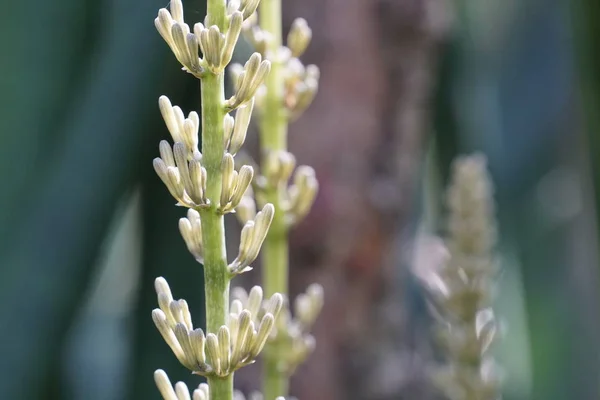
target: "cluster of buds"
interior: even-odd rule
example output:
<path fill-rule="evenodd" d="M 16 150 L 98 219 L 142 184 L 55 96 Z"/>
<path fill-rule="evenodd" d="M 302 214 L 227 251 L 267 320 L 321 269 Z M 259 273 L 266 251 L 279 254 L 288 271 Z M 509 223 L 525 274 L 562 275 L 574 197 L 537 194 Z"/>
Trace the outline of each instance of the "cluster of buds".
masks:
<path fill-rule="evenodd" d="M 226 153 L 223 158 L 221 166 L 222 178 L 222 186 L 220 200 L 218 209 L 222 214 L 233 211 L 240 202 L 243 196 L 249 187 L 252 181 L 254 173 L 252 166 L 246 165 L 242 166 L 239 171 L 235 171 L 235 164 L 233 155 Z"/>
<path fill-rule="evenodd" d="M 172 148 L 167 141 L 161 141 L 159 147 L 160 157 L 154 159 L 154 167 L 156 172 L 180 206 L 189 208 L 187 218 L 180 219 L 179 226 L 181 234 L 190 252 L 199 262 L 203 262 L 202 225 L 198 210 L 211 207 L 211 202 L 206 196 L 207 171 L 202 165 L 202 155 L 197 149 L 192 152 L 189 146 L 183 142 L 176 142 Z M 252 218 L 244 221 L 245 225 L 242 230 L 239 254 L 229 266 L 229 270 L 233 275 L 250 270 L 249 266 L 257 257 L 272 220 L 274 212 L 273 206 L 265 202 L 261 212 L 252 211 Z M 241 205 L 243 215 L 247 215 L 248 201 L 241 202 L 250 187 L 254 174 L 253 166 L 245 165 L 237 171 L 234 167 L 234 159 L 232 154 L 226 152 L 221 162 L 222 188 L 217 211 L 223 214 L 233 212 Z M 237 111 L 237 118 L 248 119 L 243 123 L 247 129 L 249 116 L 239 116 L 251 106 L 247 105 Z M 233 123 L 232 138 L 236 135 L 236 127 L 239 120 Z M 169 110 L 176 109 L 180 111 L 171 113 L 177 115 L 182 112 L 177 108 L 171 107 L 169 102 Z M 160 103 L 165 104 L 168 100 L 163 96 Z M 178 125 L 174 124 L 174 132 L 180 133 L 175 130 Z"/>
<path fill-rule="evenodd" d="M 270 62 L 266 60 L 262 60 L 262 56 L 258 53 L 253 53 L 244 66 L 237 64 L 232 65 L 231 69 L 234 82 L 234 95 L 226 101 L 226 105 L 227 109 L 232 110 L 252 99 L 270 70 Z"/>
<path fill-rule="evenodd" d="M 309 65 L 305 67 L 299 59 L 307 48 L 312 37 L 312 32 L 305 19 L 297 18 L 292 25 L 287 38 L 287 46 L 280 47 L 275 54 L 270 54 L 268 50 L 271 38 L 269 33 L 261 29 L 257 24 L 257 19 L 255 15 L 245 21 L 242 28 L 242 32 L 245 37 L 254 47 L 260 53 L 266 58 L 283 66 L 284 82 L 284 91 L 282 99 L 282 106 L 288 118 L 294 120 L 304 112 L 312 102 L 318 89 L 318 83 L 320 75 L 318 67 L 314 65 Z M 239 65 L 232 65 L 231 70 L 235 88 L 240 84 L 240 75 L 244 69 Z M 263 109 L 264 98 L 266 91 L 264 87 L 257 92 L 256 98 L 258 110 Z"/>
<path fill-rule="evenodd" d="M 491 180 L 486 170 L 486 161 L 482 154 L 458 158 L 453 165 L 452 178 L 447 197 L 450 212 L 447 239 L 444 247 L 440 247 L 444 253 L 436 266 L 419 274 L 430 293 L 432 309 L 439 322 L 435 331 L 435 336 L 446 357 L 447 364 L 434 373 L 435 381 L 447 397 L 454 400 L 469 400 L 473 399 L 494 400 L 499 399 L 501 375 L 489 350 L 499 331 L 499 325 L 491 308 L 494 280 L 497 271 L 492 253 L 496 238 L 496 229 L 494 219 Z"/>
<path fill-rule="evenodd" d="M 235 118 L 228 114 L 225 116 L 224 125 L 224 147 L 231 155 L 236 155 L 245 141 L 254 105 L 254 98 L 237 108 Z"/>
<path fill-rule="evenodd" d="M 280 200 L 280 210 L 284 213 L 286 223 L 289 227 L 302 220 L 309 212 L 314 202 L 318 189 L 318 184 L 313 167 L 303 165 L 296 168 L 296 160 L 292 153 L 281 151 L 271 151 L 266 155 L 262 175 L 255 180 L 254 189 L 247 191 L 236 209 L 238 218 L 243 223 L 252 218 L 256 213 L 256 203 L 265 204 L 265 192 L 271 188 L 284 188 Z M 288 183 L 292 177 L 292 184 Z"/>
<path fill-rule="evenodd" d="M 199 151 L 195 154 L 189 152 L 188 147 L 183 142 L 175 142 L 172 148 L 168 142 L 164 140 L 159 143 L 160 157 L 155 158 L 153 162 L 154 169 L 173 197 L 177 200 L 179 205 L 194 209 L 209 208 L 210 202 L 206 196 L 206 191 L 207 171 L 201 164 L 202 156 Z"/>
<path fill-rule="evenodd" d="M 228 266 L 228 270 L 231 275 L 237 275 L 251 270 L 250 264 L 256 260 L 263 242 L 266 236 L 274 214 L 274 207 L 270 204 L 266 204 L 260 212 L 255 215 L 253 220 L 247 221 L 242 229 L 238 254 L 234 260 Z M 203 258 L 202 225 L 200 215 L 195 209 L 189 209 L 186 217 L 179 219 L 179 229 L 188 249 L 198 262 L 203 263 Z"/>
<path fill-rule="evenodd" d="M 274 208 L 271 204 L 267 204 L 263 207 L 262 211 L 255 215 L 253 220 L 247 221 L 242 229 L 238 254 L 234 261 L 228 265 L 230 273 L 237 274 L 250 270 L 249 265 L 257 258 L 259 251 L 266 236 L 275 212 Z"/>
<path fill-rule="evenodd" d="M 180 107 L 172 105 L 167 96 L 161 96 L 159 99 L 159 105 L 160 111 L 174 142 L 183 143 L 186 147 L 189 154 L 195 159 L 200 159 L 201 155 L 198 149 L 198 133 L 200 124 L 199 115 L 195 112 L 190 112 L 186 119 Z"/>
<path fill-rule="evenodd" d="M 152 318 L 160 333 L 182 365 L 189 369 L 195 374 L 205 376 L 216 376 L 223 377 L 246 365 L 253 363 L 263 348 L 274 327 L 275 321 L 282 307 L 283 299 L 280 294 L 273 295 L 265 305 L 260 320 L 255 323 L 256 317 L 247 309 L 242 310 L 238 313 L 231 312 L 226 326 L 221 326 L 216 334 L 212 333 L 204 334 L 203 330 L 199 328 L 194 329 L 187 303 L 183 300 L 174 300 L 170 288 L 164 278 L 156 278 L 155 285 L 159 307 L 152 312 Z"/>
<path fill-rule="evenodd" d="M 252 16 L 258 6 L 259 1 L 255 0 L 239 1 L 230 1 L 228 5 L 227 28 L 225 32 L 221 32 L 217 25 L 209 25 L 211 21 L 205 21 L 206 25 L 196 22 L 191 33 L 189 25 L 184 22 L 182 0 L 173 0 L 170 4 L 170 11 L 165 8 L 159 10 L 158 16 L 155 20 L 155 26 L 178 60 L 182 65 L 184 70 L 201 79 L 208 71 L 214 74 L 222 73 L 225 68 L 230 62 L 244 22 Z M 262 59 L 261 53 L 254 53 L 242 69 L 236 92 L 231 98 L 226 101 L 226 106 L 230 111 L 251 100 L 259 87 L 270 70 L 270 62 Z M 199 58 L 199 50 L 203 57 Z"/>
<path fill-rule="evenodd" d="M 276 321 L 276 327 L 268 340 L 272 343 L 277 342 L 277 348 L 281 351 L 277 352 L 277 367 L 289 377 L 293 373 L 297 366 L 301 364 L 315 348 L 315 338 L 309 333 L 323 307 L 323 287 L 318 284 L 311 284 L 306 292 L 299 295 L 294 302 L 294 316 L 292 317 L 287 301 L 285 303 Z M 248 294 L 243 288 L 235 288 L 232 292 L 232 310 L 248 310 L 259 319 L 264 311 L 260 312 L 262 300 L 262 289 L 255 285 Z M 269 353 L 264 355 L 269 358 Z"/>
<path fill-rule="evenodd" d="M 180 0 L 171 1 L 170 10 L 164 8 L 159 11 L 158 16 L 155 20 L 155 25 L 158 31 L 167 43 L 178 60 L 182 65 L 184 70 L 201 79 L 207 69 L 216 74 L 220 73 L 230 62 L 244 22 L 253 14 L 258 6 L 259 1 L 255 0 L 239 1 L 231 1 L 228 6 L 227 27 L 226 32 L 221 32 L 216 24 L 211 25 L 212 21 L 205 21 L 206 25 L 197 22 L 194 26 L 192 34 L 189 26 L 184 22 L 183 7 Z M 199 58 L 199 50 L 203 57 Z"/>

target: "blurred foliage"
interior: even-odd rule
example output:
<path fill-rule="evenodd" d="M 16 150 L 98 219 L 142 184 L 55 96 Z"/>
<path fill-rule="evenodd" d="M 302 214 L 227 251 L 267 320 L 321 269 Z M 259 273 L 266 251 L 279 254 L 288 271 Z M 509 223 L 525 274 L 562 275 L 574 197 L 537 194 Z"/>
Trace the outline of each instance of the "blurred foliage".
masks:
<path fill-rule="evenodd" d="M 524 291 L 533 376 L 532 392 L 528 393 L 527 385 L 510 368 L 507 372 L 507 398 L 557 399 L 574 398 L 597 398 L 598 359 L 593 334 L 597 329 L 597 322 L 589 322 L 590 313 L 581 310 L 588 307 L 598 312 L 598 304 L 584 304 L 580 300 L 589 290 L 581 283 L 596 275 L 593 264 L 575 265 L 583 260 L 595 262 L 596 246 L 578 245 L 578 251 L 585 254 L 573 255 L 572 242 L 589 242 L 589 236 L 581 236 L 581 226 L 597 212 L 579 197 L 592 196 L 587 189 L 589 173 L 585 140 L 578 128 L 576 74 L 573 62 L 573 47 L 569 3 L 531 0 L 523 2 L 474 2 L 458 0 L 458 30 L 443 54 L 435 111 L 436 151 L 444 182 L 452 159 L 457 153 L 481 150 L 488 155 L 496 186 L 500 226 L 502 267 L 512 269 L 502 278 L 521 276 Z M 595 119 L 593 132 L 598 132 L 598 47 L 598 2 L 578 1 L 588 23 L 575 42 L 581 49 L 588 74 L 580 78 L 587 94 L 588 115 Z M 506 315 L 510 323 L 504 352 L 512 352 L 517 346 L 511 345 L 515 332 L 510 326 L 512 316 Z M 597 294 L 597 281 L 590 290 Z M 516 385 L 519 381 L 525 385 L 520 391 Z M 581 28 L 581 22 L 575 21 L 574 27 Z"/>
<path fill-rule="evenodd" d="M 155 360 L 169 350 L 157 344 L 159 336 L 151 325 L 150 311 L 154 307 L 152 282 L 155 275 L 165 274 L 173 281 L 176 292 L 196 304 L 202 300 L 201 270 L 183 250 L 183 245 L 166 239 L 176 237 L 178 211 L 164 205 L 169 202 L 152 174 L 151 160 L 157 152 L 158 141 L 166 135 L 156 103 L 159 94 L 168 93 L 174 101 L 187 108 L 199 100 L 194 79 L 181 73 L 151 24 L 163 2 L 153 1 L 140 2 L 131 0 L 88 2 L 66 0 L 59 3 L 34 0 L 26 3 L 12 2 L 4 5 L 0 34 L 0 40 L 5 56 L 0 66 L 2 156 L 0 160 L 0 177 L 4 189 L 0 190 L 0 264 L 3 270 L 0 285 L 0 316 L 3 323 L 0 332 L 0 399 L 65 398 L 59 366 L 68 331 L 85 299 L 95 263 L 117 205 L 137 181 L 146 183 L 142 204 L 147 233 L 144 237 L 143 279 L 139 304 L 143 309 L 135 340 L 137 359 L 133 382 L 138 382 L 137 374 L 157 367 Z M 158 248 L 176 247 L 181 257 L 165 259 L 158 256 Z M 204 15 L 200 1 L 188 2 L 191 15 Z M 151 372 L 140 386 L 153 390 Z M 170 268 L 178 263 L 194 265 L 194 274 L 184 267 Z M 150 345 L 158 351 L 150 356 L 145 345 Z M 136 394 L 133 398 L 157 397 L 149 394 Z M 187 88 L 194 88 L 195 97 L 187 96 Z M 162 367 L 175 365 L 160 361 Z"/>
<path fill-rule="evenodd" d="M 600 156 L 600 109 L 600 4 L 593 0 L 577 0 L 572 2 L 572 27 L 574 31 L 575 44 L 579 69 L 579 86 L 584 118 L 583 127 L 589 147 L 589 155 L 592 165 L 595 193 L 598 200 L 597 209 L 600 205 Z M 597 218 L 600 218 L 600 213 L 596 213 Z"/>

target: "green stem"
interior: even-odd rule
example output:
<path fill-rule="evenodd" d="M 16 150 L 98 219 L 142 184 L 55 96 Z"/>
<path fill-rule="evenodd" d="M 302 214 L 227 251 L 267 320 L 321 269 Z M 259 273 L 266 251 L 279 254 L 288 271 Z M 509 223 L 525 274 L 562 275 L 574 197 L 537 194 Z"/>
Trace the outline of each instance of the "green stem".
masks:
<path fill-rule="evenodd" d="M 271 62 L 271 70 L 265 81 L 265 84 L 267 89 L 265 101 L 264 112 L 261 117 L 261 129 L 260 136 L 263 152 L 270 150 L 285 150 L 287 147 L 287 119 L 283 105 L 284 87 L 283 66 L 280 60 L 274 59 L 273 55 L 277 54 L 282 44 L 281 0 L 262 0 L 260 4 L 259 15 L 261 28 L 272 35 L 267 52 L 267 56 Z"/>
<path fill-rule="evenodd" d="M 223 136 L 224 104 L 224 79 L 222 73 L 217 75 L 207 74 L 201 81 L 202 121 L 202 148 L 203 158 L 202 162 L 207 172 L 206 195 L 211 203 L 211 207 L 200 211 L 202 226 L 204 253 L 204 264 L 207 332 L 216 334 L 219 328 L 226 323 L 229 312 L 229 287 L 230 279 L 227 269 L 227 258 L 225 241 L 224 218 L 216 211 L 222 187 L 222 176 L 221 165 L 224 152 Z M 208 378 L 211 400 L 231 400 L 233 396 L 233 373 L 225 378 Z"/>
<path fill-rule="evenodd" d="M 278 360 L 276 354 L 271 356 L 267 356 L 264 358 L 263 381 L 263 394 L 265 400 L 274 400 L 279 396 L 287 397 L 289 390 L 289 380 L 287 375 L 281 373 L 278 368 Z M 273 349 L 273 347 L 264 350 L 268 351 Z"/>
<path fill-rule="evenodd" d="M 264 109 L 260 122 L 260 139 L 263 157 L 270 151 L 287 150 L 287 130 L 288 122 L 283 103 L 284 91 L 284 85 L 283 66 L 280 60 L 274 58 L 282 44 L 282 25 L 281 0 L 262 0 L 260 5 L 259 14 L 261 28 L 271 34 L 267 56 L 271 62 L 271 70 L 265 82 L 267 88 Z M 265 294 L 269 296 L 277 292 L 287 296 L 288 290 L 288 232 L 281 206 L 281 201 L 286 189 L 285 185 L 274 188 L 267 188 L 265 195 L 266 201 L 272 203 L 276 210 L 275 215 L 262 249 L 263 271 L 263 282 Z M 265 349 L 265 355 L 263 367 L 263 393 L 265 400 L 273 400 L 278 396 L 288 396 L 289 377 L 277 366 L 278 360 L 285 357 L 279 357 L 282 351 L 280 342 L 268 343 Z"/>
<path fill-rule="evenodd" d="M 279 211 L 278 188 L 271 193 L 267 193 L 267 200 L 275 205 L 276 212 L 268 234 L 262 247 L 263 265 L 263 284 L 266 295 L 269 296 L 276 292 L 288 294 L 288 236 L 283 213 Z M 281 359 L 285 358 L 283 354 L 286 350 L 285 343 L 277 340 L 267 344 L 264 350 L 265 354 L 263 366 L 263 394 L 265 400 L 273 400 L 279 396 L 287 397 L 289 389 L 289 378 L 285 372 L 280 370 L 278 365 Z"/>
<path fill-rule="evenodd" d="M 226 0 L 208 0 L 207 5 L 208 26 L 213 25 L 217 25 L 221 33 L 225 32 L 226 22 Z"/>
<path fill-rule="evenodd" d="M 270 296 L 275 293 L 288 294 L 288 269 L 289 265 L 288 248 L 288 233 L 284 218 L 284 213 L 280 211 L 279 204 L 278 191 L 274 190 L 270 193 L 266 192 L 267 201 L 273 203 L 276 211 L 269 232 L 263 244 L 262 252 L 263 268 L 263 285 L 266 296 Z"/>
<path fill-rule="evenodd" d="M 234 375 L 233 373 L 224 378 L 214 377 L 210 377 L 207 379 L 210 390 L 210 400 L 229 400 L 233 398 L 233 379 Z"/>
<path fill-rule="evenodd" d="M 223 75 L 215 75 L 210 74 L 201 79 L 202 117 L 202 139 L 203 165 L 206 169 L 207 173 L 206 194 L 211 203 L 211 208 L 199 211 L 201 215 L 204 252 L 204 261 L 206 296 L 206 308 L 207 328 L 208 332 L 216 333 L 221 325 L 225 324 L 228 313 L 229 295 L 229 278 L 227 270 L 224 224 L 224 217 L 217 213 L 216 207 L 220 197 L 222 181 L 221 165 L 224 152 L 223 137 L 224 102 Z"/>

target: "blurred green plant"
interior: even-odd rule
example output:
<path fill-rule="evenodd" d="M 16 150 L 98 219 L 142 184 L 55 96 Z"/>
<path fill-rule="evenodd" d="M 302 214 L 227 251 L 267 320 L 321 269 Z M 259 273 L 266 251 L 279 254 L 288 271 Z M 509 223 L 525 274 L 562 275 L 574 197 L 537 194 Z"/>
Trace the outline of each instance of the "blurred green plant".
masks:
<path fill-rule="evenodd" d="M 443 242 L 436 238 L 424 237 L 419 245 L 420 256 L 415 261 L 414 270 L 428 291 L 434 316 L 437 322 L 434 331 L 434 336 L 444 356 L 444 365 L 433 369 L 432 374 L 433 381 L 448 399 L 456 400 L 497 399 L 501 397 L 500 385 L 502 377 L 490 350 L 499 330 L 492 304 L 496 277 L 498 273 L 495 257 L 493 253 L 497 235 L 494 215 L 493 192 L 491 180 L 486 170 L 486 160 L 482 154 L 457 157 L 453 164 L 451 181 L 446 199 L 450 213 L 447 226 L 447 237 Z"/>
<path fill-rule="evenodd" d="M 509 370 L 506 398 L 561 399 L 566 397 L 587 398 L 598 391 L 595 384 L 598 357 L 588 349 L 594 347 L 597 325 L 589 317 L 595 307 L 588 303 L 598 288 L 586 285 L 596 275 L 590 267 L 589 258 L 595 259 L 598 246 L 588 244 L 590 237 L 597 237 L 597 232 L 581 235 L 581 225 L 597 214 L 587 203 L 588 151 L 595 149 L 577 129 L 579 103 L 573 100 L 575 76 L 571 28 L 580 31 L 575 37 L 582 58 L 588 58 L 588 75 L 579 75 L 580 83 L 589 89 L 598 81 L 590 66 L 597 61 L 593 21 L 598 15 L 597 3 L 584 1 L 551 3 L 535 0 L 505 4 L 477 3 L 459 0 L 456 34 L 444 53 L 437 98 L 435 127 L 438 160 L 444 181 L 448 181 L 450 160 L 458 153 L 482 149 L 488 156 L 490 168 L 496 179 L 499 224 L 502 240 L 498 247 L 501 258 L 512 262 L 504 264 L 509 276 L 516 278 L 513 287 L 522 287 L 524 310 L 510 313 L 527 315 L 526 325 L 519 327 L 511 321 L 511 333 L 502 347 L 514 349 L 514 328 L 522 333 L 531 354 L 531 383 L 528 375 L 514 372 L 529 367 L 526 353 L 505 355 L 516 368 Z M 569 206 L 583 198 L 582 207 L 570 215 Z M 569 17 L 570 6 L 589 22 Z M 571 247 L 572 241 L 579 243 L 575 252 Z M 548 206 L 561 212 L 553 215 Z M 503 316 L 512 318 L 503 308 Z M 499 303 L 509 304 L 500 297 Z M 592 97 L 598 92 L 590 89 Z"/>
<path fill-rule="evenodd" d="M 66 333 L 83 301 L 93 273 L 93 266 L 118 203 L 139 178 L 139 163 L 150 151 L 145 139 L 159 120 L 145 115 L 154 105 L 152 99 L 162 86 L 178 88 L 181 82 L 172 79 L 163 69 L 164 52 L 158 45 L 158 40 L 143 32 L 158 2 L 126 2 L 97 2 L 63 1 L 59 5 L 39 1 L 7 4 L 0 33 L 3 48 L 10 54 L 0 66 L 0 79 L 4 94 L 0 111 L 0 130 L 3 142 L 0 160 L 0 177 L 7 190 L 0 190 L 0 263 L 2 267 L 0 315 L 13 326 L 1 333 L 0 398 L 63 398 L 59 366 Z M 132 68 L 142 62 L 144 68 Z"/>

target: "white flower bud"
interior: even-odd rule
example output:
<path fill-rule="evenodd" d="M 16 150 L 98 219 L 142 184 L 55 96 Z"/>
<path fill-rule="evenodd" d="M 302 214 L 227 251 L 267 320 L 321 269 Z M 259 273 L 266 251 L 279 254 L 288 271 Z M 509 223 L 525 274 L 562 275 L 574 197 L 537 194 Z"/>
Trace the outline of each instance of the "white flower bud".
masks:
<path fill-rule="evenodd" d="M 297 18 L 292 24 L 290 31 L 287 38 L 287 46 L 291 51 L 293 57 L 298 57 L 302 55 L 305 51 L 309 44 L 312 37 L 312 32 L 307 23 L 305 19 L 301 18 Z"/>

